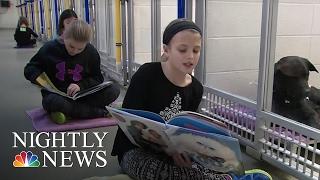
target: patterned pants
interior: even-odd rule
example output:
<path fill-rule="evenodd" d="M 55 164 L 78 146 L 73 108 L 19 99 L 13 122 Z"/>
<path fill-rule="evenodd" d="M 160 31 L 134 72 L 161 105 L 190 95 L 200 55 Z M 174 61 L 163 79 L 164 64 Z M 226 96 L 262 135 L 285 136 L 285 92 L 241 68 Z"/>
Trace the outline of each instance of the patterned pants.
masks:
<path fill-rule="evenodd" d="M 231 176 L 227 174 L 220 174 L 212 170 L 206 169 L 201 166 L 197 164 L 193 164 L 192 168 L 180 167 L 174 165 L 173 161 L 168 156 L 164 155 L 156 155 L 138 148 L 129 151 L 125 153 L 120 164 L 122 170 L 130 176 L 135 179 L 144 180 L 232 180 Z"/>

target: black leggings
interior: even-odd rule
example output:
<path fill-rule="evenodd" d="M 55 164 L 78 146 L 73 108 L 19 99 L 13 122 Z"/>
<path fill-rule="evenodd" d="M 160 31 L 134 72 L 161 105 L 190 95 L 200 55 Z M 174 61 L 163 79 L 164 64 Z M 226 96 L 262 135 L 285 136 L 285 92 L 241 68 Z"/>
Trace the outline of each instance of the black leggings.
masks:
<path fill-rule="evenodd" d="M 36 39 L 31 39 L 25 42 L 18 42 L 17 45 L 18 47 L 31 46 L 35 44 L 36 44 Z"/>
<path fill-rule="evenodd" d="M 117 99 L 120 93 L 120 89 L 118 84 L 114 83 L 104 89 L 76 100 L 73 100 L 59 95 L 54 93 L 49 92 L 44 89 L 43 88 L 41 92 L 43 97 L 42 102 L 43 108 L 48 112 L 62 112 L 67 116 L 73 118 L 81 118 L 79 119 L 87 118 L 91 118 L 104 117 L 108 112 L 105 107 Z"/>
<path fill-rule="evenodd" d="M 193 164 L 191 168 L 184 168 L 176 166 L 173 162 L 171 158 L 164 154 L 160 154 L 156 155 L 138 148 L 135 148 L 125 153 L 120 163 L 122 170 L 127 174 L 134 179 L 160 180 L 164 179 L 173 180 L 232 180 L 231 176 L 227 174 L 223 174 L 204 168 L 197 164 Z"/>

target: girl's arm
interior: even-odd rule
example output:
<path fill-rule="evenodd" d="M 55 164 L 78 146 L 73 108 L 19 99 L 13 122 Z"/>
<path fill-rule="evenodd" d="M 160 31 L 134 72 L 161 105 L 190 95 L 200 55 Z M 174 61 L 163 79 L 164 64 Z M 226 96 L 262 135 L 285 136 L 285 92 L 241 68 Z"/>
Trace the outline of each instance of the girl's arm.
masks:
<path fill-rule="evenodd" d="M 27 28 L 29 29 L 31 34 L 36 38 L 38 38 L 37 32 L 36 34 L 31 28 Z"/>
<path fill-rule="evenodd" d="M 138 70 L 133 76 L 132 78 L 124 99 L 122 107 L 124 108 L 139 109 L 145 109 L 145 99 L 147 95 L 146 92 L 147 91 L 146 87 L 147 83 L 144 79 L 149 75 L 144 73 L 144 66 L 141 66 Z M 112 152 L 112 155 L 118 155 L 118 157 L 119 163 L 125 153 L 132 149 L 136 148 L 138 147 L 131 143 L 124 133 L 119 127 L 116 135 Z"/>
<path fill-rule="evenodd" d="M 194 101 L 192 111 L 199 112 L 199 106 L 202 99 L 203 91 L 203 86 L 197 79 L 193 77 L 193 81 L 195 81 L 194 93 L 193 97 L 194 95 Z"/>
<path fill-rule="evenodd" d="M 133 76 L 125 96 L 122 107 L 125 108 L 142 110 L 146 110 L 146 101 L 148 93 L 148 85 L 150 84 L 146 78 L 150 78 L 148 73 L 146 73 L 146 69 L 144 65 L 143 64 Z"/>
<path fill-rule="evenodd" d="M 35 84 L 36 84 L 36 78 L 44 71 L 43 68 L 41 57 L 42 47 L 31 59 L 26 65 L 24 69 L 24 74 L 25 78 Z"/>

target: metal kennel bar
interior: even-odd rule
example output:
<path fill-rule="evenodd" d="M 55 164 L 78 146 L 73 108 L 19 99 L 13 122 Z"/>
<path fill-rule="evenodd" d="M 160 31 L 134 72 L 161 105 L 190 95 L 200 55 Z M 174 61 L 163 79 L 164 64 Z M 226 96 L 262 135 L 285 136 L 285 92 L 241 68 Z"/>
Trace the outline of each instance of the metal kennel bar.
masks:
<path fill-rule="evenodd" d="M 256 118 L 256 103 L 248 99 L 213 88 L 205 86 L 204 89 L 203 99 L 200 106 L 200 112 L 204 114 L 215 118 L 225 123 L 231 132 L 232 136 L 238 138 L 241 144 L 247 146 L 254 147 L 255 126 Z"/>
<path fill-rule="evenodd" d="M 245 146 L 255 150 L 261 159 L 301 179 L 320 179 L 320 147 L 318 143 L 320 139 L 320 134 L 319 130 L 291 120 L 270 112 L 258 112 L 256 103 L 244 98 L 214 88 L 204 87 L 204 93 L 202 102 L 200 106 L 201 113 L 215 118 L 225 123 L 230 131 L 233 137 L 238 138 L 240 143 Z M 262 124 L 262 126 L 258 128 L 257 124 Z"/>
<path fill-rule="evenodd" d="M 261 112 L 259 120 L 265 123 L 259 130 L 263 133 L 263 137 L 258 139 L 259 142 L 262 143 L 262 148 L 258 150 L 260 150 L 262 157 L 262 159 L 280 168 L 301 179 L 320 179 L 320 148 L 318 144 L 320 137 L 320 132 L 316 129 L 280 116 L 274 114 L 269 112 Z"/>

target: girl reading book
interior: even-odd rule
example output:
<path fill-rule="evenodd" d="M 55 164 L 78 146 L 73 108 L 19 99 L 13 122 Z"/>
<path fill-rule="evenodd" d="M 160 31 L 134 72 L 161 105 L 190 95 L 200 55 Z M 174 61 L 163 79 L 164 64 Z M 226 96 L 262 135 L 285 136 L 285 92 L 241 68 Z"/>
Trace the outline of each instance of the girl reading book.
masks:
<path fill-rule="evenodd" d="M 32 47 L 36 45 L 36 38 L 38 38 L 38 35 L 29 27 L 29 23 L 27 18 L 22 16 L 19 19 L 17 27 L 15 31 L 14 38 L 17 43 L 17 47 L 21 48 L 24 47 Z"/>
<path fill-rule="evenodd" d="M 163 35 L 163 49 L 162 62 L 147 63 L 141 66 L 133 76 L 123 102 L 123 108 L 137 109 L 151 111 L 159 114 L 166 120 L 170 119 L 173 115 L 181 111 L 196 111 L 201 100 L 203 88 L 200 82 L 191 75 L 193 70 L 197 64 L 200 56 L 202 33 L 199 27 L 191 21 L 184 19 L 178 19 L 171 22 L 166 28 Z M 129 141 L 121 129 L 119 127 L 114 144 L 112 155 L 117 155 L 119 163 L 124 172 L 135 179 L 179 179 L 195 177 L 203 177 L 208 176 L 196 169 L 191 168 L 191 160 L 182 154 L 170 154 L 156 153 L 147 149 L 142 149 L 138 148 Z"/>
<path fill-rule="evenodd" d="M 173 116 L 181 111 L 196 111 L 202 98 L 203 88 L 202 84 L 195 78 L 192 75 L 193 70 L 199 61 L 202 37 L 202 31 L 196 24 L 189 20 L 183 19 L 176 19 L 167 26 L 163 34 L 163 50 L 162 61 L 143 64 L 134 75 L 132 78 L 123 102 L 123 108 L 145 110 L 153 112 L 158 114 L 167 121 Z M 118 156 L 118 160 L 122 170 L 134 179 L 197 179 L 233 179 L 229 174 L 223 174 L 207 169 L 200 165 L 192 162 L 185 154 L 171 152 L 167 154 L 162 151 L 156 152 L 147 148 L 139 148 L 131 143 L 122 130 L 118 128 L 112 152 L 112 155 Z"/>
<path fill-rule="evenodd" d="M 45 72 L 55 87 L 59 90 L 66 93 L 67 95 L 72 96 L 79 91 L 84 90 L 102 83 L 104 79 L 101 73 L 100 66 L 100 57 L 96 49 L 89 43 L 92 34 L 91 27 L 85 22 L 81 20 L 74 20 L 68 28 L 64 30 L 64 34 L 63 43 L 60 43 L 57 39 L 47 42 L 32 58 L 25 68 L 24 73 L 25 77 L 33 83 L 38 84 L 37 80 L 40 74 Z M 104 107 L 117 99 L 120 91 L 118 85 L 114 83 L 109 86 L 99 91 L 81 98 L 74 100 L 64 97 L 55 93 L 50 92 L 44 89 L 41 92 L 43 97 L 42 102 L 43 108 L 51 115 L 51 119 L 58 123 L 65 123 L 68 117 L 73 118 L 92 118 L 108 116 L 108 112 Z"/>

